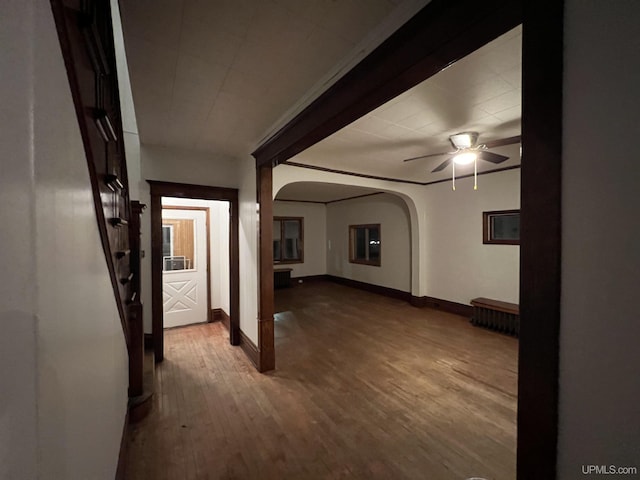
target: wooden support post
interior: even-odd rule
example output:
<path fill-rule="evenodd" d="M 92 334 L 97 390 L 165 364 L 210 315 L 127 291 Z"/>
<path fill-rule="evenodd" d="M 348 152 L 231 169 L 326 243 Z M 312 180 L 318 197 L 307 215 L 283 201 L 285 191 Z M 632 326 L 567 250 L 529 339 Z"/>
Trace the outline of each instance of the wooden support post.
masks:
<path fill-rule="evenodd" d="M 274 324 L 273 261 L 272 241 L 273 237 L 273 209 L 272 186 L 272 165 L 264 165 L 257 168 L 257 195 L 259 210 L 258 226 L 259 232 L 259 300 L 258 323 L 259 362 L 258 369 L 263 372 L 275 369 Z"/>

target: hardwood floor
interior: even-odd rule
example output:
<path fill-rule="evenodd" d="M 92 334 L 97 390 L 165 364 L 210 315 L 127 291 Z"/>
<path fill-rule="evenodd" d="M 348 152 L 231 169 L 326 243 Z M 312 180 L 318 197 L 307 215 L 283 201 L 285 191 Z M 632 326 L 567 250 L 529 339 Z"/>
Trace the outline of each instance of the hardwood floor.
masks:
<path fill-rule="evenodd" d="M 517 339 L 473 327 L 466 319 L 434 310 L 414 308 L 405 302 L 330 283 L 312 282 L 276 292 L 276 371 L 259 375 L 239 348 L 228 345 L 228 334 L 220 322 L 165 331 L 165 359 L 156 370 L 156 395 L 152 413 L 131 431 L 126 479 L 402 479 L 457 480 L 475 476 L 495 480 L 515 479 Z"/>

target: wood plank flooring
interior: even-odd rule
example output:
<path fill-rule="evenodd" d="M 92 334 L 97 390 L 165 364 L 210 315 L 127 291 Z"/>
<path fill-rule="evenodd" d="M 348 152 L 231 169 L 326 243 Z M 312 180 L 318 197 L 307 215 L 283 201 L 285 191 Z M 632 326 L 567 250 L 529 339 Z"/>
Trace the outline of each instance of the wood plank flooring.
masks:
<path fill-rule="evenodd" d="M 517 340 L 471 326 L 467 319 L 428 309 L 418 309 L 405 302 L 326 282 L 313 282 L 276 292 L 276 371 L 259 375 L 241 350 L 228 344 L 228 334 L 220 322 L 165 331 L 165 360 L 156 369 L 156 394 L 152 413 L 130 431 L 126 479 L 406 479 L 457 480 L 475 476 L 493 480 L 515 479 Z"/>

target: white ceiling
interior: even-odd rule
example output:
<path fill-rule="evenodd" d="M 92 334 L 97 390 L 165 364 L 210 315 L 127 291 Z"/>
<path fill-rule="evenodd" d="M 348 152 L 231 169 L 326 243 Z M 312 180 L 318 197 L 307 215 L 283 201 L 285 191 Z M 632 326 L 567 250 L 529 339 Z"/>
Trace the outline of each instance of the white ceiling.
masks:
<path fill-rule="evenodd" d="M 124 37 L 140 139 L 142 143 L 198 150 L 240 158 L 248 156 L 268 134 L 273 132 L 430 0 L 120 0 Z M 451 150 L 448 135 L 469 130 L 481 132 L 479 143 L 520 134 L 521 98 L 521 28 L 518 27 L 291 159 L 292 162 L 381 177 L 430 183 L 451 177 L 451 167 L 435 174 L 430 173 L 446 156 L 403 163 L 402 159 Z M 491 150 L 511 157 L 499 166 L 480 161 L 478 171 L 519 165 L 519 144 Z M 322 198 L 326 201 L 342 197 L 343 192 L 335 192 L 332 198 L 311 194 L 308 186 L 297 191 L 300 198 Z M 460 176 L 473 171 L 471 166 L 457 168 Z M 347 196 L 359 195 L 357 188 Z"/>
<path fill-rule="evenodd" d="M 479 143 L 519 135 L 521 112 L 521 27 L 517 27 L 463 59 L 294 157 L 289 161 L 358 173 L 422 182 L 428 182 L 451 177 L 451 167 L 432 175 L 431 171 L 448 156 L 423 159 L 404 163 L 403 159 L 428 154 L 451 151 L 448 135 L 463 131 L 480 131 Z M 498 166 L 481 160 L 478 165 L 479 171 L 511 166 L 520 164 L 519 144 L 490 150 L 511 157 Z M 473 165 L 457 168 L 458 174 L 473 173 Z"/>
<path fill-rule="evenodd" d="M 325 89 L 330 76 L 344 70 L 379 43 L 424 5 L 427 0 L 120 0 L 124 37 L 140 139 L 143 143 L 209 151 L 234 157 L 246 157 L 289 111 L 318 88 Z"/>

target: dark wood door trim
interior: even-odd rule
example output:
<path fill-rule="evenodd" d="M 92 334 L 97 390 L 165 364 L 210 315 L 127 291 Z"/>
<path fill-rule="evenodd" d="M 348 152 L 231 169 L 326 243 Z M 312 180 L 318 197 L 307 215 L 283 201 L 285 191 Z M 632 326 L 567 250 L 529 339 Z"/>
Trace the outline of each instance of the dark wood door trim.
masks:
<path fill-rule="evenodd" d="M 161 197 L 172 197 L 209 200 L 230 201 L 230 241 L 229 245 L 230 265 L 230 343 L 237 346 L 240 342 L 239 305 L 239 246 L 238 189 L 185 184 L 147 180 L 150 185 L 151 203 L 152 281 L 152 328 L 153 342 L 156 361 L 163 360 L 164 346 L 162 296 L 162 210 Z"/>
<path fill-rule="evenodd" d="M 520 311 L 521 316 L 518 413 L 518 479 L 556 479 L 558 407 L 558 376 L 560 301 L 562 83 L 563 2 L 547 0 L 534 3 L 514 0 L 483 3 L 482 8 L 467 0 L 434 0 L 357 66 L 253 153 L 259 167 L 272 168 L 433 74 L 518 24 L 523 22 L 523 113 L 522 130 L 523 156 L 521 183 L 521 217 L 522 221 Z M 261 237 L 261 250 L 269 247 L 266 237 Z M 266 275 L 267 267 L 261 264 L 261 275 Z"/>
<path fill-rule="evenodd" d="M 523 87 L 521 199 L 520 286 L 520 339 L 519 346 L 517 479 L 556 479 L 558 421 L 560 301 L 561 285 L 561 206 L 563 47 L 563 1 L 546 0 L 541 2 L 525 2 L 523 28 Z"/>
<path fill-rule="evenodd" d="M 259 355 L 258 370 L 262 372 L 273 370 L 275 366 L 274 315 L 275 310 L 274 303 L 273 256 L 273 208 L 272 185 L 272 168 L 269 164 L 257 168 L 257 196 L 259 207 L 258 229 L 259 233 L 259 290 L 258 327 L 258 345 Z"/>

